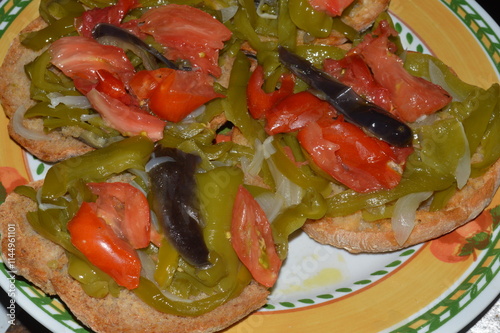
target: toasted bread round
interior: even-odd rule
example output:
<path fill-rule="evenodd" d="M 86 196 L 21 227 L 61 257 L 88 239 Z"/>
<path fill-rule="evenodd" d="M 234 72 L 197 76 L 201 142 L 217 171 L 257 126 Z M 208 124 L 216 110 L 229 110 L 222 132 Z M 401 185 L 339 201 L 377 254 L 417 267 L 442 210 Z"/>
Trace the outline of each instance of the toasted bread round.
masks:
<path fill-rule="evenodd" d="M 345 249 L 352 253 L 369 252 L 379 253 L 398 250 L 436 238 L 450 232 L 475 218 L 488 206 L 495 194 L 500 184 L 500 159 L 482 176 L 470 179 L 466 185 L 461 190 L 457 191 L 444 208 L 438 211 L 431 212 L 423 209 L 417 211 L 415 226 L 407 241 L 403 244 L 398 244 L 393 232 L 390 218 L 372 222 L 363 221 L 361 211 L 345 217 L 327 218 L 315 221 L 308 221 L 303 228 L 310 237 L 321 243 Z"/>
<path fill-rule="evenodd" d="M 30 82 L 25 73 L 24 66 L 38 56 L 42 52 L 36 52 L 23 46 L 17 37 L 11 45 L 0 69 L 0 100 L 7 116 L 10 120 L 8 128 L 10 136 L 30 153 L 42 160 L 48 162 L 57 162 L 74 156 L 78 156 L 94 149 L 85 143 L 74 137 L 74 132 L 72 128 L 65 128 L 51 132 L 46 140 L 35 140 L 24 137 L 14 130 L 12 116 L 19 107 L 29 107 L 34 103 L 30 98 Z M 342 20 L 348 25 L 359 31 L 364 30 L 370 26 L 378 15 L 387 9 L 390 0 L 357 0 L 346 14 L 342 16 Z M 331 37 L 320 39 L 316 43 L 337 45 L 346 41 L 340 33 L 332 32 Z M 41 119 L 25 119 L 23 122 L 24 126 L 36 132 L 43 132 L 43 124 Z M 40 16 L 29 24 L 22 32 L 23 33 L 39 30 L 45 28 L 46 24 Z M 232 63 L 228 60 L 227 65 L 223 67 L 223 75 L 218 81 L 223 85 L 227 84 Z"/>
<path fill-rule="evenodd" d="M 59 246 L 41 236 L 32 229 L 25 216 L 28 211 L 36 210 L 36 204 L 28 198 L 12 193 L 7 198 L 4 204 L 0 205 L 0 225 L 2 236 L 1 243 L 3 256 L 7 260 L 8 248 L 8 230 L 15 230 L 16 259 L 15 264 L 17 273 L 33 283 L 49 295 L 57 295 L 67 306 L 75 317 L 85 325 L 97 332 L 186 332 L 215 332 L 231 325 L 261 307 L 266 303 L 268 292 L 266 288 L 256 283 L 252 283 L 246 287 L 240 295 L 208 313 L 195 317 L 184 317 L 162 313 L 150 307 L 128 290 L 123 290 L 118 297 L 108 296 L 101 299 L 88 296 L 80 286 L 78 282 L 69 276 L 67 270 L 67 258 L 63 249 Z M 40 186 L 42 182 L 36 182 L 33 186 Z"/>
<path fill-rule="evenodd" d="M 14 140 L 32 154 L 44 161 L 51 162 L 59 161 L 74 156 L 78 156 L 94 149 L 93 148 L 70 135 L 61 131 L 54 131 L 48 135 L 48 140 L 36 140 L 25 138 L 14 130 L 12 118 L 18 108 L 23 107 L 27 108 L 34 104 L 30 97 L 30 81 L 25 73 L 24 66 L 36 58 L 42 52 L 36 52 L 23 46 L 18 37 L 12 43 L 0 69 L 0 99 L 5 113 L 10 120 L 8 127 L 9 134 Z M 22 124 L 30 130 L 43 133 L 43 124 L 41 119 L 25 119 Z M 41 29 L 47 25 L 40 17 L 29 24 L 22 33 Z"/>

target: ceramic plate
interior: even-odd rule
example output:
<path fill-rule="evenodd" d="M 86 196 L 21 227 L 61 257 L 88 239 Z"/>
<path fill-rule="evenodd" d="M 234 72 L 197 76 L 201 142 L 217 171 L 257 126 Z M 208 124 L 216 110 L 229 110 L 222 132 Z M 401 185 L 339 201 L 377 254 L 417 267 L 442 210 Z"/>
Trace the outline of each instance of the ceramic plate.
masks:
<path fill-rule="evenodd" d="M 457 332 L 468 324 L 494 300 L 500 289 L 500 209 L 494 209 L 500 202 L 498 194 L 486 213 L 466 229 L 450 234 L 448 241 L 436 240 L 404 250 L 388 254 L 369 254 L 355 255 L 316 243 L 303 234 L 296 235 L 290 243 L 291 249 L 277 284 L 264 308 L 229 329 L 226 333 L 265 332 L 299 332 L 312 331 L 361 332 Z M 500 56 L 499 27 L 474 1 L 456 0 L 392 0 L 390 10 L 403 41 L 408 49 L 434 54 L 454 69 L 464 81 L 486 88 L 499 81 Z M 88 332 L 78 324 L 57 298 L 49 298 L 36 288 L 22 280 L 15 280 L 7 268 L 2 265 L 0 269 L 0 284 L 4 290 L 16 289 L 16 302 L 48 329 L 59 332 Z M 0 5 L 0 60 L 4 58 L 11 40 L 37 13 L 37 4 L 24 0 L 1 0 Z M 5 129 L 6 121 L 2 112 L 0 118 L 0 166 L 13 166 L 30 179 L 42 179 L 48 166 L 21 151 L 8 137 Z M 454 247 L 467 245 L 468 255 L 458 257 L 454 252 Z"/>

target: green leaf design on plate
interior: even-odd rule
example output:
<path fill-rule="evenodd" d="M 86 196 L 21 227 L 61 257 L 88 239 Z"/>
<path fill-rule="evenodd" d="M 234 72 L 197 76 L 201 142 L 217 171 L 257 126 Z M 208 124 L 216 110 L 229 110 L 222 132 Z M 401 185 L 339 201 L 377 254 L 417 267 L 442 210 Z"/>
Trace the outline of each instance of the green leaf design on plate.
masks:
<path fill-rule="evenodd" d="M 400 257 L 408 256 L 414 253 L 416 251 L 413 249 L 408 249 L 410 250 L 404 251 L 404 252 L 400 254 Z"/>
<path fill-rule="evenodd" d="M 397 261 L 394 261 L 391 263 L 385 266 L 385 267 L 390 268 L 398 266 L 402 263 L 401 262 L 400 260 L 395 260 Z"/>
<path fill-rule="evenodd" d="M 264 305 L 263 308 L 270 310 L 276 309 L 275 308 L 275 306 L 271 304 L 268 303 Z"/>
<path fill-rule="evenodd" d="M 290 308 L 294 308 L 295 306 L 296 305 L 290 302 L 280 302 L 279 304 L 285 307 Z"/>
<path fill-rule="evenodd" d="M 406 39 L 409 44 L 412 44 L 414 40 L 414 38 L 412 34 L 411 33 L 407 33 L 406 35 Z"/>
<path fill-rule="evenodd" d="M 39 175 L 40 175 L 44 172 L 45 168 L 45 165 L 42 163 L 40 163 L 36 170 L 36 174 Z"/>
<path fill-rule="evenodd" d="M 314 304 L 315 302 L 314 300 L 310 299 L 299 299 L 298 301 L 305 304 Z"/>
<path fill-rule="evenodd" d="M 372 282 L 371 280 L 359 280 L 361 281 L 354 282 L 354 284 L 359 285 L 364 285 L 368 284 Z"/>
<path fill-rule="evenodd" d="M 334 298 L 334 296 L 330 294 L 324 294 L 316 296 L 321 299 L 330 299 Z"/>
<path fill-rule="evenodd" d="M 341 288 L 334 290 L 337 292 L 349 293 L 352 292 L 352 289 L 350 288 Z"/>
<path fill-rule="evenodd" d="M 373 276 L 377 276 L 384 275 L 388 274 L 388 271 L 382 270 L 378 270 L 380 271 L 377 271 L 373 273 L 370 274 Z"/>

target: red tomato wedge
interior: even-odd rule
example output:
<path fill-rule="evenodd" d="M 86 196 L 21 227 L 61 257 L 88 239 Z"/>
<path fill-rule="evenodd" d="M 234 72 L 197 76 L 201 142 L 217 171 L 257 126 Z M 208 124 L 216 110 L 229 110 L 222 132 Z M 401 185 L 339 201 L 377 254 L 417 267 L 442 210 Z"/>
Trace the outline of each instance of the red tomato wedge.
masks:
<path fill-rule="evenodd" d="M 309 2 L 314 9 L 328 13 L 331 17 L 340 16 L 342 12 L 355 0 L 309 0 Z"/>
<path fill-rule="evenodd" d="M 139 25 L 141 30 L 145 33 L 152 35 L 154 39 L 165 47 L 165 56 L 169 59 L 176 61 L 182 59 L 189 60 L 194 67 L 201 70 L 202 72 L 211 74 L 216 77 L 220 76 L 222 72 L 218 64 L 218 60 L 219 50 L 223 48 L 223 42 L 230 39 L 232 33 L 227 27 L 209 14 L 191 6 L 185 5 L 171 4 L 148 10 L 140 19 L 143 24 Z"/>
<path fill-rule="evenodd" d="M 249 111 L 253 118 L 258 119 L 262 118 L 276 104 L 287 96 L 292 94 L 294 89 L 294 78 L 291 74 L 285 75 L 281 77 L 281 85 L 279 89 L 270 93 L 266 93 L 262 88 L 264 81 L 264 75 L 262 66 L 258 65 L 254 70 L 249 80 L 247 87 L 247 103 Z"/>
<path fill-rule="evenodd" d="M 95 89 L 93 89 L 86 94 L 92 106 L 102 117 L 109 126 L 128 136 L 135 135 L 139 135 L 145 133 L 151 140 L 160 140 L 163 136 L 163 130 L 166 122 L 150 114 L 145 113 L 137 107 L 129 106 L 118 100 L 101 93 Z"/>
<path fill-rule="evenodd" d="M 273 135 L 279 133 L 285 133 L 300 130 L 311 122 L 314 122 L 324 117 L 334 117 L 336 113 L 335 109 L 329 103 L 318 98 L 307 91 L 303 91 L 296 94 L 289 95 L 274 106 L 270 111 L 266 113 L 266 124 L 265 128 L 268 134 Z"/>
<path fill-rule="evenodd" d="M 79 210 L 67 226 L 73 244 L 90 262 L 110 276 L 120 285 L 128 289 L 138 288 L 141 269 L 141 263 L 136 252 L 128 243 L 117 236 L 109 225 L 96 215 L 95 211 L 90 203 L 84 202 Z"/>
<path fill-rule="evenodd" d="M 208 74 L 192 71 L 182 71 L 165 68 L 161 68 L 153 71 L 139 71 L 130 82 L 131 90 L 140 98 L 145 99 L 149 99 L 148 104 L 150 111 L 159 117 L 168 121 L 177 122 L 183 119 L 193 111 L 211 100 L 218 97 L 223 97 L 223 95 L 216 93 L 213 88 L 213 80 Z"/>
<path fill-rule="evenodd" d="M 81 36 L 92 37 L 92 31 L 98 23 L 108 23 L 119 26 L 122 20 L 128 11 L 136 7 L 138 3 L 136 0 L 118 0 L 117 4 L 101 8 L 96 8 L 84 12 L 83 15 L 75 20 L 75 27 Z"/>
<path fill-rule="evenodd" d="M 311 123 L 298 133 L 298 140 L 317 166 L 339 182 L 358 192 L 369 192 L 382 189 L 389 189 L 394 187 L 399 183 L 402 173 L 402 166 L 410 149 L 405 156 L 402 152 L 395 152 L 397 149 L 380 140 L 366 135 L 360 128 L 345 121 L 340 117 L 334 120 L 315 122 Z"/>
<path fill-rule="evenodd" d="M 340 60 L 329 59 L 325 59 L 323 66 L 324 71 L 331 75 L 343 83 L 353 88 L 354 91 L 365 98 L 369 101 L 379 106 L 388 111 L 392 110 L 392 106 L 391 95 L 388 89 L 381 86 L 374 78 L 370 69 L 361 56 L 357 54 L 350 54 Z"/>
<path fill-rule="evenodd" d="M 282 263 L 277 254 L 272 234 L 271 226 L 264 212 L 260 206 L 250 193 L 244 187 L 240 185 L 236 197 L 232 214 L 231 237 L 232 245 L 241 261 L 249 270 L 256 281 L 265 286 L 270 288 L 275 284 Z"/>
<path fill-rule="evenodd" d="M 97 210 L 97 215 L 105 220 L 113 229 L 117 235 L 126 240 L 136 249 L 147 247 L 151 240 L 151 236 L 150 229 L 151 225 L 150 220 L 150 210 L 147 198 L 141 191 L 128 183 L 118 182 L 110 183 L 88 183 L 87 185 L 95 195 L 99 195 L 96 202 Z"/>
<path fill-rule="evenodd" d="M 52 57 L 51 62 L 67 76 L 74 80 L 76 87 L 84 94 L 88 93 L 99 82 L 97 71 L 104 70 L 116 76 L 126 85 L 130 79 L 134 74 L 135 70 L 132 64 L 122 49 L 114 46 L 102 45 L 90 38 L 78 36 L 62 37 L 50 45 L 50 50 Z"/>
<path fill-rule="evenodd" d="M 136 102 L 133 98 L 128 92 L 123 82 L 105 69 L 101 69 L 96 71 L 98 82 L 95 89 L 104 94 L 112 98 L 120 100 L 123 104 L 129 105 L 136 104 Z"/>
<path fill-rule="evenodd" d="M 381 85 L 389 90 L 394 106 L 393 113 L 402 120 L 408 122 L 413 122 L 422 116 L 431 114 L 441 109 L 451 102 L 451 96 L 441 87 L 421 78 L 413 76 L 407 72 L 403 66 L 403 60 L 389 50 L 390 48 L 389 35 L 397 33 L 391 29 L 386 21 L 381 21 L 379 27 L 373 36 L 365 38 L 365 40 L 357 46 L 356 52 L 361 55 L 373 73 L 375 80 Z"/>

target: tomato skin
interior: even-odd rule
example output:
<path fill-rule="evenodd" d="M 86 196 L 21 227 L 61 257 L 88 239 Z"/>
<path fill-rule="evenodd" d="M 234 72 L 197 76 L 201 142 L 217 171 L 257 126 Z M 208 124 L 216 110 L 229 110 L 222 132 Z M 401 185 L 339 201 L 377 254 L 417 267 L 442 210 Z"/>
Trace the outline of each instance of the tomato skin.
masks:
<path fill-rule="evenodd" d="M 324 71 L 336 78 L 343 83 L 353 88 L 355 92 L 364 97 L 369 101 L 379 106 L 388 111 L 391 111 L 393 107 L 389 90 L 380 85 L 374 78 L 368 66 L 360 55 L 356 54 L 351 54 L 339 60 L 329 59 L 325 59 L 323 66 Z"/>
<path fill-rule="evenodd" d="M 271 226 L 263 210 L 247 189 L 246 190 L 241 184 L 238 190 L 233 208 L 231 230 L 231 243 L 241 261 L 249 270 L 256 281 L 269 288 L 275 284 L 282 263 L 277 254 L 272 234 Z"/>
<path fill-rule="evenodd" d="M 262 88 L 264 81 L 263 67 L 259 65 L 254 70 L 249 80 L 247 87 L 247 103 L 249 111 L 253 118 L 260 119 L 264 117 L 268 111 L 281 100 L 293 93 L 294 85 L 294 78 L 291 74 L 285 75 L 281 77 L 281 88 L 270 93 L 266 93 Z"/>
<path fill-rule="evenodd" d="M 340 16 L 342 12 L 355 0 L 309 0 L 309 2 L 314 9 L 328 13 L 331 17 Z"/>
<path fill-rule="evenodd" d="M 126 85 L 130 78 L 134 75 L 135 69 L 123 50 L 117 47 L 108 45 L 102 45 L 90 38 L 79 36 L 71 36 L 61 38 L 52 43 L 50 47 L 52 58 L 51 62 L 67 76 L 74 80 L 76 88 L 85 95 L 96 86 L 99 81 L 98 70 L 104 70 L 114 75 Z"/>
<path fill-rule="evenodd" d="M 339 117 L 334 120 L 315 122 L 311 123 L 299 132 L 297 137 L 302 146 L 311 157 L 316 165 L 336 180 L 357 192 L 363 193 L 383 189 L 389 189 L 395 187 L 401 179 L 402 172 L 394 170 L 393 166 L 398 165 L 402 166 L 404 162 L 400 162 L 400 156 L 395 152 L 395 148 L 380 140 L 366 135 L 362 130 Z"/>
<path fill-rule="evenodd" d="M 336 113 L 335 109 L 328 102 L 321 100 L 307 91 L 303 91 L 296 94 L 290 95 L 280 101 L 269 111 L 265 114 L 266 122 L 265 130 L 268 134 L 273 135 L 279 133 L 293 132 L 301 129 L 311 122 L 314 122 L 324 117 L 334 117 Z"/>
<path fill-rule="evenodd" d="M 163 130 L 166 122 L 152 115 L 145 113 L 138 108 L 127 105 L 118 100 L 101 93 L 95 89 L 93 89 L 86 95 L 93 107 L 109 125 L 122 133 L 126 135 L 138 135 L 146 133 L 149 138 L 155 141 L 160 140 L 163 136 Z"/>
<path fill-rule="evenodd" d="M 130 82 L 131 88 L 138 97 L 145 99 L 149 99 L 148 104 L 150 111 L 162 119 L 174 122 L 179 122 L 196 109 L 211 100 L 218 97 L 223 97 L 223 95 L 216 93 L 213 88 L 213 80 L 207 75 L 199 72 L 189 71 L 180 71 L 163 68 L 158 70 L 148 71 L 139 71 Z"/>
<path fill-rule="evenodd" d="M 220 76 L 222 71 L 218 64 L 218 60 L 219 50 L 223 48 L 223 42 L 230 39 L 232 33 L 228 28 L 209 14 L 199 9 L 186 5 L 169 4 L 152 9 L 146 12 L 141 18 L 140 30 L 146 33 L 152 35 L 156 41 L 166 47 L 165 56 L 169 59 L 176 61 L 181 59 L 189 60 L 196 70 L 200 70 L 204 73 L 208 73 L 216 77 Z"/>
<path fill-rule="evenodd" d="M 76 248 L 83 253 L 90 262 L 110 276 L 120 285 L 130 290 L 138 287 L 139 283 L 141 268 L 141 263 L 136 252 L 128 243 L 117 236 L 109 225 L 96 215 L 95 211 L 90 203 L 83 202 L 78 212 L 68 224 L 67 227 L 71 237 L 71 241 Z"/>
<path fill-rule="evenodd" d="M 390 51 L 391 47 L 389 40 L 389 35 L 397 33 L 391 29 L 386 21 L 381 21 L 377 32 L 375 32 L 375 36 L 369 36 L 361 43 L 356 48 L 355 52 L 361 55 L 371 70 L 376 81 L 381 85 L 389 90 L 394 107 L 392 112 L 403 121 L 408 122 L 413 122 L 422 116 L 431 114 L 443 108 L 451 102 L 451 96 L 442 88 L 422 78 L 413 76 L 404 69 L 402 59 Z"/>
<path fill-rule="evenodd" d="M 108 96 L 119 100 L 123 103 L 129 105 L 135 104 L 135 100 L 129 95 L 124 83 L 120 79 L 116 77 L 111 73 L 103 69 L 95 71 L 99 80 L 95 88 L 95 89 Z"/>
<path fill-rule="evenodd" d="M 108 23 L 119 26 L 124 17 L 129 11 L 137 6 L 137 0 L 118 0 L 117 4 L 101 8 L 95 8 L 84 12 L 81 17 L 77 18 L 75 21 L 75 27 L 81 36 L 92 37 L 92 31 L 98 23 Z"/>
<path fill-rule="evenodd" d="M 128 183 L 118 182 L 110 183 L 88 183 L 87 185 L 98 198 L 96 202 L 97 210 L 97 215 L 105 220 L 113 229 L 117 235 L 127 240 L 134 249 L 138 249 L 147 247 L 151 241 L 150 222 L 150 210 L 147 198 L 141 191 Z"/>

